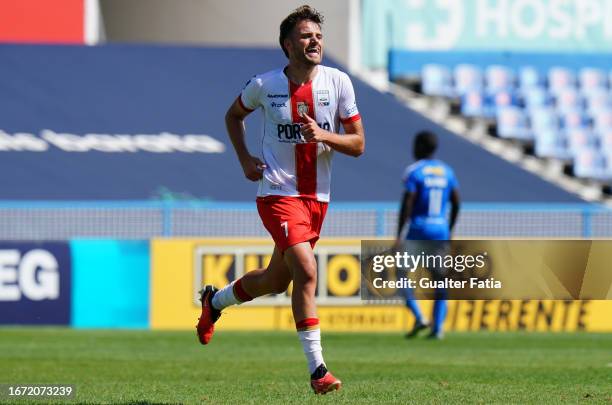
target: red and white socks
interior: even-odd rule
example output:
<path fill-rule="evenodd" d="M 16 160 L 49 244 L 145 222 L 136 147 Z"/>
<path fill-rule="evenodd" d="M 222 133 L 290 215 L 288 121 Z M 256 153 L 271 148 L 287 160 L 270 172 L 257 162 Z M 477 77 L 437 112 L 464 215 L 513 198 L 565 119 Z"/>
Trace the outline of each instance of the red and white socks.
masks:
<path fill-rule="evenodd" d="M 212 304 L 215 309 L 220 310 L 232 305 L 239 305 L 245 302 L 250 301 L 254 298 L 247 294 L 242 287 L 242 279 L 238 279 L 216 292 L 212 300 Z"/>
<path fill-rule="evenodd" d="M 308 364 L 309 371 L 312 375 L 321 364 L 324 364 L 322 353 L 321 338 L 318 318 L 307 318 L 296 323 L 296 327 Z"/>
<path fill-rule="evenodd" d="M 308 363 L 309 372 L 313 374 L 321 365 L 325 365 L 322 354 L 321 337 L 318 318 L 307 318 L 296 323 L 296 327 L 301 344 Z M 245 292 L 242 286 L 242 280 L 238 279 L 216 292 L 212 300 L 213 307 L 220 310 L 232 305 L 237 305 L 254 299 L 249 294 Z"/>

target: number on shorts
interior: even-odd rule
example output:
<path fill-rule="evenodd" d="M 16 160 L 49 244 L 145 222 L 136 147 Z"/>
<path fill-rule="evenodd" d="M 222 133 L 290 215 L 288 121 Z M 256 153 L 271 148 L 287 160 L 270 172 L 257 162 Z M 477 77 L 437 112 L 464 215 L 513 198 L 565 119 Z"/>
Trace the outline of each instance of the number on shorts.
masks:
<path fill-rule="evenodd" d="M 283 228 L 285 233 L 285 237 L 288 238 L 288 222 L 286 221 L 281 223 L 281 227 Z"/>

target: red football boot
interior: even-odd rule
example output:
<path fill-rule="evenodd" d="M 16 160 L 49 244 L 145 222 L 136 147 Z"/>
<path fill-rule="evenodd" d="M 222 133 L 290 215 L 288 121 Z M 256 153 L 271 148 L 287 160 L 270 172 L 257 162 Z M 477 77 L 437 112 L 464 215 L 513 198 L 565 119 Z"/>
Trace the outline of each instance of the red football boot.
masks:
<path fill-rule="evenodd" d="M 196 327 L 199 340 L 202 345 L 208 344 L 212 338 L 214 331 L 214 324 L 220 316 L 222 312 L 212 307 L 212 298 L 218 290 L 214 286 L 208 285 L 200 291 L 200 299 L 202 303 L 202 312 Z"/>
<path fill-rule="evenodd" d="M 324 373 L 323 377 L 316 379 L 311 377 L 311 386 L 315 394 L 325 394 L 333 391 L 340 390 L 342 383 L 339 379 L 335 378 L 325 367 L 322 363 L 313 375 Z"/>

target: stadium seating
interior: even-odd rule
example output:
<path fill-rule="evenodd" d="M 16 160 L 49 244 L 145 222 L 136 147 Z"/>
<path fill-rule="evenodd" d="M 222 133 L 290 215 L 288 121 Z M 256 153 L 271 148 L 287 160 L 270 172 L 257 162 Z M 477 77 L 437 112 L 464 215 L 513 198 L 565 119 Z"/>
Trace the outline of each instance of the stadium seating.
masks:
<path fill-rule="evenodd" d="M 530 86 L 528 87 L 523 87 L 521 91 L 520 91 L 523 97 L 524 106 L 528 108 L 541 107 L 547 106 L 552 104 L 552 97 L 544 87 L 540 86 Z"/>
<path fill-rule="evenodd" d="M 585 68 L 580 69 L 579 75 L 579 85 L 585 95 L 593 91 L 595 91 L 606 88 L 606 77 L 605 72 L 601 69 L 585 67 Z"/>
<path fill-rule="evenodd" d="M 612 108 L 612 98 L 610 94 L 605 88 L 598 88 L 589 91 L 585 96 L 586 111 L 591 117 L 599 112 L 607 110 Z"/>
<path fill-rule="evenodd" d="M 550 128 L 548 129 L 544 129 L 534 132 L 534 138 L 535 152 L 537 156 L 548 158 L 569 159 L 570 155 L 566 147 L 566 142 L 564 136 L 560 131 Z"/>
<path fill-rule="evenodd" d="M 440 64 L 430 63 L 422 68 L 423 91 L 426 95 L 456 98 L 460 103 L 460 111 L 463 116 L 482 118 L 496 122 L 498 137 L 533 143 L 536 157 L 561 159 L 573 164 L 573 172 L 577 177 L 607 181 L 612 179 L 612 90 L 608 85 L 612 79 L 612 73 L 598 67 L 581 67 L 552 66 L 546 69 L 532 66 L 505 66 L 501 64 L 492 64 L 487 66 L 465 63 L 456 64 L 454 68 Z"/>
<path fill-rule="evenodd" d="M 609 130 L 605 132 L 595 132 L 595 135 L 602 151 L 604 153 L 612 153 L 612 130 Z"/>
<path fill-rule="evenodd" d="M 423 67 L 422 78 L 422 88 L 425 94 L 451 97 L 455 95 L 452 82 L 452 75 L 450 69 L 442 65 L 428 64 Z"/>
<path fill-rule="evenodd" d="M 579 177 L 598 179 L 605 177 L 605 157 L 595 149 L 586 147 L 575 152 L 574 157 L 574 174 Z"/>
<path fill-rule="evenodd" d="M 456 94 L 462 95 L 469 91 L 482 90 L 484 86 L 483 72 L 479 67 L 468 64 L 461 64 L 456 66 L 453 73 Z"/>
<path fill-rule="evenodd" d="M 536 87 L 541 87 L 545 85 L 545 80 L 542 74 L 538 70 L 533 67 L 529 66 L 524 66 L 519 69 L 519 81 L 518 85 L 521 90 L 525 90 Z"/>
<path fill-rule="evenodd" d="M 512 139 L 529 140 L 533 137 L 529 124 L 527 116 L 523 109 L 517 106 L 506 106 L 497 109 L 496 114 L 498 133 L 500 137 Z"/>
<path fill-rule="evenodd" d="M 485 71 L 486 84 L 487 92 L 491 93 L 495 93 L 499 91 L 503 91 L 511 89 L 514 87 L 514 74 L 511 69 L 504 66 L 498 65 L 492 65 L 487 67 Z"/>

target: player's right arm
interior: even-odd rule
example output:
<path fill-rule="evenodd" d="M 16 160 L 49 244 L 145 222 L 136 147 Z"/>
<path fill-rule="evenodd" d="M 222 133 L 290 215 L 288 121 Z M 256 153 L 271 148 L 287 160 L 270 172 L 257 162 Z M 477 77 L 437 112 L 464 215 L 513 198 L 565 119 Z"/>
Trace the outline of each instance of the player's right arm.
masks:
<path fill-rule="evenodd" d="M 245 129 L 244 120 L 252 111 L 245 110 L 240 104 L 239 99 L 236 99 L 226 113 L 225 120 L 227 131 L 246 178 L 252 181 L 257 181 L 261 179 L 265 165 L 260 159 L 250 154 L 246 145 L 245 138 Z"/>
<path fill-rule="evenodd" d="M 414 203 L 416 195 L 416 193 L 408 191 L 405 191 L 402 198 L 402 202 L 398 218 L 397 235 L 398 242 L 402 237 L 402 232 L 404 228 L 407 224 L 408 220 L 411 216 Z"/>
<path fill-rule="evenodd" d="M 226 113 L 225 120 L 227 131 L 246 178 L 252 181 L 257 181 L 261 179 L 266 166 L 260 159 L 250 154 L 246 145 L 245 138 L 245 130 L 244 119 L 258 107 L 259 92 L 261 88 L 261 82 L 255 78 L 247 83 L 239 96 L 232 104 Z"/>
<path fill-rule="evenodd" d="M 417 170 L 408 168 L 404 174 L 403 181 L 405 190 L 402 199 L 400 211 L 398 218 L 396 245 L 399 245 L 406 238 L 408 233 L 409 221 L 412 216 L 413 209 L 417 198 L 418 186 L 418 175 Z"/>
<path fill-rule="evenodd" d="M 407 234 L 407 229 L 403 229 L 408 226 L 408 220 L 411 218 L 413 209 L 417 196 L 418 188 L 417 184 L 419 180 L 417 171 L 408 167 L 405 173 L 404 172 L 403 181 L 405 191 L 403 195 L 400 211 L 398 218 L 397 237 L 399 243 L 400 239 L 404 239 Z"/>

